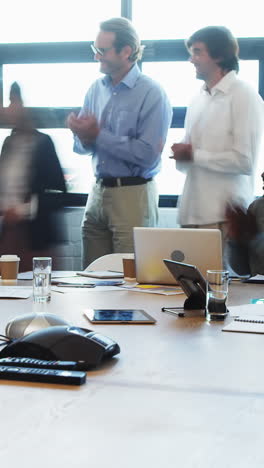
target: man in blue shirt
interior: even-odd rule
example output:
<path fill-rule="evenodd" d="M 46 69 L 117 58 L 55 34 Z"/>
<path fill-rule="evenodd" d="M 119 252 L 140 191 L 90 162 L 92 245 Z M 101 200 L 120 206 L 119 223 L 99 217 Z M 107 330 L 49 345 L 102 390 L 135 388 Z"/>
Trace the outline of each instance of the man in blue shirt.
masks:
<path fill-rule="evenodd" d="M 96 181 L 89 195 L 82 225 L 83 251 L 83 268 L 87 267 L 95 258 L 114 252 L 133 252 L 133 226 L 155 226 L 158 218 L 158 193 L 154 177 L 159 172 L 161 164 L 161 155 L 171 121 L 172 111 L 167 97 L 160 85 L 141 73 L 136 63 L 141 58 L 142 50 L 138 36 L 130 21 L 124 18 L 114 18 L 102 23 L 93 48 L 95 59 L 100 62 L 100 71 L 107 76 L 96 80 L 86 94 L 83 107 L 78 116 L 72 113 L 68 116 L 68 125 L 74 134 L 74 151 L 80 154 L 91 154 Z"/>

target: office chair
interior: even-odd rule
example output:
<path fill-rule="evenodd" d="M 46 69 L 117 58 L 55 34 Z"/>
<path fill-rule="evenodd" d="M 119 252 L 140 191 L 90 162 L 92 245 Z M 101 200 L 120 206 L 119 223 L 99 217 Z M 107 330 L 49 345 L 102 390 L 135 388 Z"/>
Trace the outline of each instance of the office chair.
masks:
<path fill-rule="evenodd" d="M 87 266 L 85 270 L 94 270 L 92 271 L 99 270 L 110 270 L 114 271 L 123 272 L 123 264 L 122 260 L 124 256 L 126 258 L 130 258 L 134 259 L 134 253 L 111 253 L 113 254 L 108 254 L 98 258 L 92 262 Z"/>

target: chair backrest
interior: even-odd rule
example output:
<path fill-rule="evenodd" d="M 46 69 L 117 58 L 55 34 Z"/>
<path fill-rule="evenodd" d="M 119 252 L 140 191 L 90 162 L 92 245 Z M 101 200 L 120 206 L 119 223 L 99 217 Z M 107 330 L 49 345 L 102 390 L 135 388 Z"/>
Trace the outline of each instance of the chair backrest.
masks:
<path fill-rule="evenodd" d="M 114 271 L 123 272 L 123 258 L 134 258 L 134 253 L 111 253 L 113 254 L 108 254 L 98 258 L 95 260 L 90 264 L 89 264 L 85 270 L 93 271 L 104 270 L 110 270 Z"/>

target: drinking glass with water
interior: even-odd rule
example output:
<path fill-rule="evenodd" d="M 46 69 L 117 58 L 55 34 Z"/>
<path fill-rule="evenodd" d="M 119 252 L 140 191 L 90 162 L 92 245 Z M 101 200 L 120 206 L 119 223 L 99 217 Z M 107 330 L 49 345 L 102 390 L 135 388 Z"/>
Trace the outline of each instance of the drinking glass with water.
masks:
<path fill-rule="evenodd" d="M 227 304 L 228 292 L 229 272 L 224 270 L 207 270 L 206 287 L 206 317 L 208 321 L 215 320 L 222 320 L 226 317 L 228 313 Z"/>
<path fill-rule="evenodd" d="M 51 297 L 51 275 L 52 261 L 51 257 L 33 257 L 33 297 L 35 302 L 46 302 L 50 301 Z"/>

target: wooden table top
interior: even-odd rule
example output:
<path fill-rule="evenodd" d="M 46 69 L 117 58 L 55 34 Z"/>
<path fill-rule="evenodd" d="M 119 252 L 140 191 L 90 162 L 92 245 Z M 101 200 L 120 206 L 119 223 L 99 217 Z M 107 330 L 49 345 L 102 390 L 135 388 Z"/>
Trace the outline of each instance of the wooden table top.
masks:
<path fill-rule="evenodd" d="M 95 290 L 70 290 L 64 294 L 53 292 L 51 302 L 42 306 L 33 304 L 31 298 L 24 300 L 0 300 L 0 333 L 4 333 L 6 324 L 12 317 L 35 311 L 47 311 L 64 317 L 72 324 L 96 330 L 116 340 L 122 349 L 120 355 L 105 364 L 101 368 L 88 372 L 86 385 L 76 387 L 4 381 L 0 382 L 0 397 L 1 417 L 0 458 L 2 467 L 81 467 L 163 468 L 180 467 L 192 468 L 264 467 L 263 439 L 264 393 L 263 359 L 264 353 L 264 335 L 259 335 L 221 332 L 223 323 L 208 323 L 202 318 L 179 318 L 161 312 L 161 307 L 183 304 L 184 296 L 165 296 L 127 291 L 103 291 Z M 158 320 L 156 325 L 91 325 L 83 314 L 84 308 L 143 308 Z M 230 286 L 229 302 L 230 306 L 249 303 L 251 298 L 263 297 L 264 286 L 235 283 Z"/>

